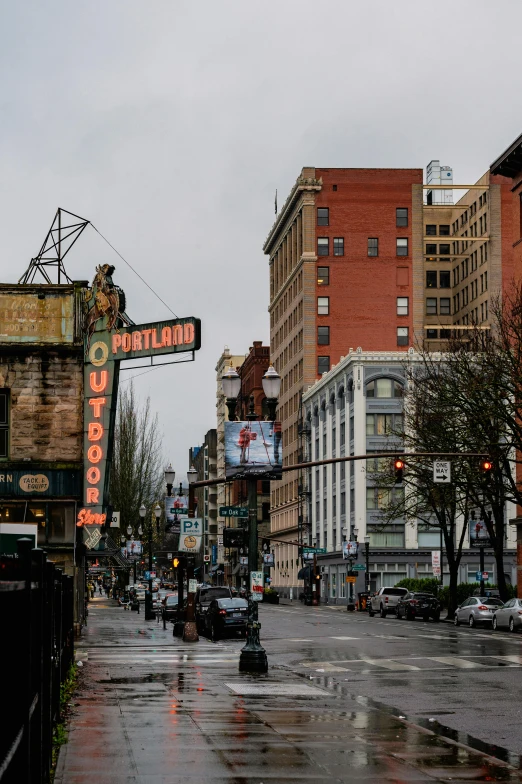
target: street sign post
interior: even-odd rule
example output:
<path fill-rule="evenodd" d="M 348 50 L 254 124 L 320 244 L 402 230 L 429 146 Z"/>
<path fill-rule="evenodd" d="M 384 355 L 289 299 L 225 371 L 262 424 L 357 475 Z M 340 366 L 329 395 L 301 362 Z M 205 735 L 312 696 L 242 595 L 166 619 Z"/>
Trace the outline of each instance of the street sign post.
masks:
<path fill-rule="evenodd" d="M 451 484 L 451 462 L 447 461 L 435 460 L 433 463 L 433 481 L 436 483 L 440 483 Z"/>
<path fill-rule="evenodd" d="M 489 573 L 485 571 L 483 572 L 482 573 L 480 570 L 476 572 L 476 581 L 479 582 L 487 582 L 489 579 Z"/>
<path fill-rule="evenodd" d="M 248 518 L 249 514 L 248 507 L 221 506 L 219 509 L 219 516 L 224 517 Z"/>

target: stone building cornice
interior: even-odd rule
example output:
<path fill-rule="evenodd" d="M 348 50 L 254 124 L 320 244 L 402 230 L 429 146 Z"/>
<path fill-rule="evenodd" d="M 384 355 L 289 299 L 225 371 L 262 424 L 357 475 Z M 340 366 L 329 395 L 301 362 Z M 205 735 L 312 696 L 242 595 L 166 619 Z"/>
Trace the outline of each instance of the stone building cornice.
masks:
<path fill-rule="evenodd" d="M 319 192 L 322 188 L 322 179 L 318 179 L 314 177 L 305 177 L 301 175 L 297 179 L 295 184 L 285 202 L 272 227 L 263 246 L 263 250 L 265 254 L 270 254 L 273 246 L 280 234 L 292 210 L 303 194 L 308 193 Z"/>

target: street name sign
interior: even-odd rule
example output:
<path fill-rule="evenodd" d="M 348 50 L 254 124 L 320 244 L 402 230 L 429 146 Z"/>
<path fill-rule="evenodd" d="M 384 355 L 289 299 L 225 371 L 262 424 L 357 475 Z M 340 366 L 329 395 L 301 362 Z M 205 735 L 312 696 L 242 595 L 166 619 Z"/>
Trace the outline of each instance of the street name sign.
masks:
<path fill-rule="evenodd" d="M 433 463 L 433 481 L 436 483 L 443 483 L 447 484 L 451 483 L 451 461 L 446 461 L 434 460 Z"/>
<path fill-rule="evenodd" d="M 352 568 L 353 571 L 364 571 L 366 570 L 366 566 L 363 564 L 354 564 Z"/>
<path fill-rule="evenodd" d="M 327 550 L 326 548 L 322 548 L 304 547 L 303 549 L 303 553 L 305 553 L 326 554 Z"/>
<path fill-rule="evenodd" d="M 219 510 L 219 515 L 223 517 L 227 517 L 248 518 L 249 514 L 248 507 L 221 506 Z"/>

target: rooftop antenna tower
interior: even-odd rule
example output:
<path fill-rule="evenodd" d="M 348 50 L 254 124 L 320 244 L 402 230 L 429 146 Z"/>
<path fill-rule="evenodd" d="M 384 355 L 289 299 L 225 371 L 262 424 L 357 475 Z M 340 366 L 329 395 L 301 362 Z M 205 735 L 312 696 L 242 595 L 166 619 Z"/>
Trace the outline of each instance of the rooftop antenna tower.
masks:
<path fill-rule="evenodd" d="M 18 282 L 20 284 L 30 284 L 34 282 L 35 276 L 39 272 L 47 284 L 53 283 L 50 275 L 54 267 L 57 271 L 57 283 L 72 283 L 64 267 L 63 260 L 84 230 L 91 222 L 59 207 L 53 221 L 39 252 L 36 257 L 32 258 L 28 268 Z"/>

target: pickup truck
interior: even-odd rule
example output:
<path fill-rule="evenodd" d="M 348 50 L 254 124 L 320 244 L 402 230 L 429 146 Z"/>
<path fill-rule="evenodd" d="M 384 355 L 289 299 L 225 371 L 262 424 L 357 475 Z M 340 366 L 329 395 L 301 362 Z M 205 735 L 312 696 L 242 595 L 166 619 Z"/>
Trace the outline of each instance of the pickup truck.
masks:
<path fill-rule="evenodd" d="M 395 608 L 400 597 L 405 596 L 408 592 L 407 588 L 383 587 L 373 596 L 369 599 L 368 608 L 370 617 L 374 617 L 375 613 L 379 613 L 382 618 L 385 618 L 388 612 L 395 612 Z"/>

